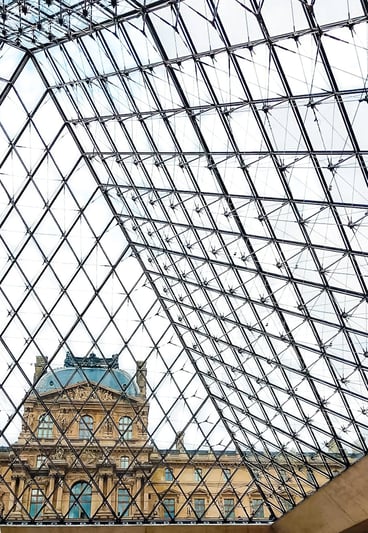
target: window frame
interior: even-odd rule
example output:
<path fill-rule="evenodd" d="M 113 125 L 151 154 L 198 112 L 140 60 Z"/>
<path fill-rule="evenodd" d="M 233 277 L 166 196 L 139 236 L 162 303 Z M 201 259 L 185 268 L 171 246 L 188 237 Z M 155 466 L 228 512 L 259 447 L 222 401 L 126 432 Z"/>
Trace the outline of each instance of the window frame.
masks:
<path fill-rule="evenodd" d="M 45 499 L 44 494 L 41 489 L 37 488 L 32 488 L 31 491 L 30 495 L 29 514 L 31 518 L 35 518 L 36 519 L 41 517 L 42 515 L 43 508 L 45 503 Z"/>
<path fill-rule="evenodd" d="M 91 517 L 92 497 L 92 488 L 90 484 L 85 480 L 81 480 L 74 483 L 70 490 L 69 499 L 69 504 L 68 517 L 74 519 L 87 519 Z"/>
<path fill-rule="evenodd" d="M 93 432 L 94 420 L 92 416 L 86 414 L 81 417 L 79 421 L 79 439 L 84 440 L 90 440 L 93 436 Z"/>
<path fill-rule="evenodd" d="M 231 469 L 229 468 L 223 468 L 222 471 L 224 481 L 229 481 L 231 477 Z"/>
<path fill-rule="evenodd" d="M 53 435 L 54 422 L 50 414 L 48 413 L 42 413 L 38 419 L 37 436 L 40 439 L 52 439 Z"/>
<path fill-rule="evenodd" d="M 232 497 L 226 497 L 224 498 L 223 499 L 223 504 L 224 516 L 225 520 L 234 520 L 235 518 L 235 499 Z"/>
<path fill-rule="evenodd" d="M 120 517 L 128 517 L 130 513 L 131 499 L 131 497 L 128 489 L 123 487 L 118 487 L 117 494 L 117 515 Z"/>
<path fill-rule="evenodd" d="M 165 477 L 165 481 L 169 482 L 174 480 L 174 477 L 172 468 L 166 466 L 164 476 Z"/>
<path fill-rule="evenodd" d="M 130 416 L 124 416 L 119 419 L 119 422 L 118 426 L 120 437 L 121 439 L 126 441 L 134 439 L 133 438 L 133 422 Z"/>
<path fill-rule="evenodd" d="M 163 514 L 163 519 L 166 520 L 170 520 L 175 517 L 175 498 L 173 497 L 166 497 L 162 500 Z"/>
<path fill-rule="evenodd" d="M 203 473 L 202 468 L 195 468 L 194 471 L 194 481 L 198 483 L 202 481 L 203 479 Z"/>
<path fill-rule="evenodd" d="M 204 517 L 206 513 L 206 502 L 204 497 L 195 497 L 193 500 L 193 507 L 195 516 L 198 520 Z M 197 504 L 200 502 L 200 505 Z"/>
<path fill-rule="evenodd" d="M 252 516 L 253 518 L 257 519 L 261 519 L 265 518 L 264 505 L 264 501 L 262 498 L 258 497 L 252 497 L 250 501 Z"/>
<path fill-rule="evenodd" d="M 36 468 L 38 469 L 47 467 L 47 463 L 48 459 L 47 456 L 40 454 L 38 454 L 36 460 Z"/>

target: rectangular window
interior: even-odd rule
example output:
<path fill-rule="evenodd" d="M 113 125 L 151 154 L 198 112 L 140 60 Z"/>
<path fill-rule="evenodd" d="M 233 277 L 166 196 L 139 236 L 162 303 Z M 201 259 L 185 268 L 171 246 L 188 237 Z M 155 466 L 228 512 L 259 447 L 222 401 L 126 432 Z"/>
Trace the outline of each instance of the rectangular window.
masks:
<path fill-rule="evenodd" d="M 202 481 L 202 469 L 200 468 L 196 468 L 194 471 L 194 478 L 195 482 L 199 482 Z"/>
<path fill-rule="evenodd" d="M 117 508 L 118 516 L 123 517 L 129 516 L 130 497 L 129 493 L 127 489 L 119 488 L 118 491 L 118 502 Z"/>
<path fill-rule="evenodd" d="M 43 468 L 47 466 L 47 457 L 43 455 L 38 455 L 37 458 L 36 464 L 36 468 Z"/>
<path fill-rule="evenodd" d="M 175 499 L 173 498 L 164 498 L 163 503 L 164 512 L 163 519 L 168 520 L 175 517 Z"/>
<path fill-rule="evenodd" d="M 129 465 L 129 457 L 126 456 L 122 456 L 120 459 L 120 468 L 127 469 L 128 469 Z"/>
<path fill-rule="evenodd" d="M 263 500 L 258 498 L 255 498 L 251 500 L 251 509 L 253 517 L 254 518 L 264 518 L 264 509 Z"/>
<path fill-rule="evenodd" d="M 40 517 L 42 510 L 44 502 L 43 492 L 39 489 L 32 489 L 31 494 L 30 506 L 30 510 L 29 513 L 31 518 L 35 518 Z"/>
<path fill-rule="evenodd" d="M 224 498 L 224 502 L 223 500 L 224 506 L 224 517 L 229 520 L 231 520 L 235 519 L 235 515 L 234 500 L 233 498 Z"/>
<path fill-rule="evenodd" d="M 196 517 L 197 518 L 201 518 L 204 516 L 205 512 L 205 499 L 203 498 L 195 498 L 194 501 L 194 510 Z"/>
<path fill-rule="evenodd" d="M 122 440 L 132 440 L 133 436 L 132 420 L 129 416 L 125 416 L 119 419 L 119 432 Z"/>
<path fill-rule="evenodd" d="M 173 481 L 174 477 L 173 478 L 173 473 L 171 468 L 166 468 L 165 471 L 165 481 Z"/>
<path fill-rule="evenodd" d="M 230 469 L 225 469 L 227 468 L 223 469 L 223 478 L 226 482 L 227 481 L 229 480 L 231 476 L 231 472 Z"/>
<path fill-rule="evenodd" d="M 88 440 L 89 439 L 93 436 L 93 419 L 90 415 L 86 415 L 81 418 L 81 419 L 79 423 L 79 438 Z"/>
<path fill-rule="evenodd" d="M 51 439 L 53 435 L 53 420 L 52 420 L 50 415 L 48 414 L 44 414 L 40 416 L 39 421 L 37 432 L 37 437 L 40 438 L 47 439 Z"/>

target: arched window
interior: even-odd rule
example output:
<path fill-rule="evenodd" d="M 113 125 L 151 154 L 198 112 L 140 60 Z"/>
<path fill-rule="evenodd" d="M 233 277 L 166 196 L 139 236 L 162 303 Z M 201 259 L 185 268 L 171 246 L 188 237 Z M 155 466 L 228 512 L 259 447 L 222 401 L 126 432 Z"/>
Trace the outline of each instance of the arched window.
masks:
<path fill-rule="evenodd" d="M 84 415 L 80 420 L 79 427 L 79 438 L 82 439 L 90 439 L 93 435 L 93 419 L 92 417 L 88 415 Z"/>
<path fill-rule="evenodd" d="M 44 414 L 39 417 L 39 420 L 37 434 L 38 438 L 48 439 L 52 438 L 53 428 L 53 422 L 50 415 L 48 414 Z"/>
<path fill-rule="evenodd" d="M 127 469 L 129 466 L 129 457 L 125 456 L 122 456 L 120 459 L 120 468 Z"/>
<path fill-rule="evenodd" d="M 76 483 L 72 486 L 70 495 L 69 514 L 69 518 L 80 519 L 85 519 L 90 517 L 91 513 L 91 504 L 92 494 L 91 487 L 86 481 L 82 481 Z"/>
<path fill-rule="evenodd" d="M 131 440 L 132 438 L 132 420 L 129 416 L 125 416 L 119 419 L 119 431 L 122 439 L 125 440 Z"/>

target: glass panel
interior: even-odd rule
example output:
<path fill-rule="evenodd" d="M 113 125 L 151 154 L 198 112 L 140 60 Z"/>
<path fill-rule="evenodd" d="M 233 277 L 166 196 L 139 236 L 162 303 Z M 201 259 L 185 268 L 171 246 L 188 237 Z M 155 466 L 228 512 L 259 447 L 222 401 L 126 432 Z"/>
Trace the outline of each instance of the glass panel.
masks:
<path fill-rule="evenodd" d="M 46 414 L 43 414 L 40 418 L 39 417 L 37 434 L 38 438 L 47 439 L 51 439 L 53 435 L 53 420 L 52 420 L 50 415 Z M 30 413 L 28 420 L 29 425 L 32 426 L 32 423 L 33 413 Z"/>
<path fill-rule="evenodd" d="M 264 513 L 263 500 L 258 498 L 259 499 L 255 498 L 251 499 L 251 510 L 254 518 L 264 518 Z"/>
<path fill-rule="evenodd" d="M 131 440 L 132 438 L 132 419 L 129 417 L 123 416 L 119 421 L 119 431 L 122 439 L 127 440 Z"/>
<path fill-rule="evenodd" d="M 91 511 L 91 501 L 92 497 L 91 486 L 84 482 L 75 483 L 71 489 L 70 501 L 69 518 L 86 519 L 90 517 Z"/>
<path fill-rule="evenodd" d="M 79 425 L 79 438 L 82 439 L 90 439 L 93 435 L 93 419 L 90 415 L 86 415 L 81 418 Z"/>
<path fill-rule="evenodd" d="M 172 469 L 168 468 L 166 468 L 165 471 L 165 481 L 173 481 L 174 478 L 173 475 Z"/>
<path fill-rule="evenodd" d="M 195 514 L 198 519 L 202 518 L 205 514 L 205 499 L 203 498 L 194 498 L 194 508 Z"/>
<path fill-rule="evenodd" d="M 232 520 L 235 519 L 234 499 L 235 498 L 224 498 L 223 502 L 224 508 L 224 518 L 228 520 Z"/>
<path fill-rule="evenodd" d="M 202 514 L 213 523 L 236 519 L 243 523 L 260 519 L 273 521 L 367 454 L 368 424 L 367 247 L 367 27 L 365 3 L 360 0 L 336 0 L 332 9 L 327 2 L 224 0 L 51 2 L 4 2 L 1 9 L 0 146 L 0 443 L 4 460 L 0 469 L 4 524 L 41 518 L 58 523 L 111 522 L 199 521 Z"/>
<path fill-rule="evenodd" d="M 36 468 L 42 468 L 47 466 L 47 457 L 43 455 L 38 455 L 37 457 L 36 464 Z"/>
<path fill-rule="evenodd" d="M 29 513 L 31 518 L 40 518 L 42 514 L 42 510 L 44 506 L 44 496 L 41 490 L 39 489 L 31 489 L 30 508 Z"/>
<path fill-rule="evenodd" d="M 127 489 L 119 488 L 118 491 L 118 503 L 117 508 L 118 516 L 121 517 L 125 517 L 129 515 L 130 500 L 130 496 L 128 491 Z"/>
<path fill-rule="evenodd" d="M 175 499 L 173 498 L 164 498 L 163 503 L 163 510 L 164 508 L 163 516 L 164 520 L 168 520 L 174 518 L 175 514 Z"/>
<path fill-rule="evenodd" d="M 202 481 L 202 469 L 200 468 L 196 468 L 194 471 L 194 481 L 198 482 Z"/>

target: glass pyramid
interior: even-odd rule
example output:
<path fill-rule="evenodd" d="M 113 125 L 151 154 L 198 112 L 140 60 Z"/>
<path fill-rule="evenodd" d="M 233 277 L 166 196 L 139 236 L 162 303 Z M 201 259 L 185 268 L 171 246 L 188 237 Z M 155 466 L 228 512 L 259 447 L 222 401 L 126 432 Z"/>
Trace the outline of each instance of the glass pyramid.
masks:
<path fill-rule="evenodd" d="M 178 435 L 183 455 L 180 471 L 195 467 L 198 454 L 211 456 L 212 468 L 223 467 L 232 453 L 245 475 L 241 495 L 232 472 L 226 486 L 234 494 L 241 521 L 274 520 L 367 453 L 368 426 L 367 249 L 367 120 L 368 116 L 367 3 L 363 0 L 334 0 L 333 4 L 316 0 L 20 0 L 3 0 L 0 9 L 0 388 L 1 454 L 11 454 L 1 478 L 2 486 L 21 505 L 22 522 L 37 520 L 38 497 L 55 507 L 55 501 L 37 480 L 29 509 L 7 479 L 23 463 L 31 441 L 42 448 L 47 424 L 57 421 L 34 376 L 36 357 L 42 356 L 44 370 L 57 377 L 68 352 L 85 362 L 92 352 L 107 363 L 102 374 L 110 372 L 109 359 L 116 356 L 132 390 L 140 385 L 137 363 L 144 364 L 146 389 L 134 419 L 145 425 L 145 438 L 127 454 L 136 458 L 148 447 L 155 456 L 155 467 L 144 475 L 144 484 L 155 486 L 155 476 L 178 448 Z M 223 482 L 209 489 L 204 476 L 189 493 L 176 474 L 165 490 L 153 489 L 154 497 L 167 499 L 163 516 L 154 506 L 144 513 L 136 496 L 131 521 L 178 520 L 185 505 L 195 509 L 187 520 L 205 521 L 204 507 L 218 506 L 217 521 L 227 521 L 230 515 Z M 108 496 L 66 430 L 59 425 L 56 446 L 66 446 L 83 470 L 83 485 L 79 485 L 68 513 L 56 513 L 56 522 L 73 521 L 88 500 L 87 486 L 101 494 L 110 521 L 121 521 L 127 504 L 125 488 L 120 488 L 118 512 L 109 499 L 118 482 L 114 477 Z M 36 399 L 45 409 L 41 435 L 26 418 L 25 406 Z M 81 362 L 78 371 L 96 393 L 104 378 L 92 379 Z M 70 424 L 78 420 L 83 409 L 66 393 L 75 414 Z M 98 399 L 107 422 L 111 405 Z M 174 484 L 180 509 L 169 502 Z M 118 443 L 100 453 L 108 461 Z M 97 438 L 84 418 L 84 429 L 96 442 Z M 197 484 L 207 497 L 202 510 Z M 56 391 L 72 383 L 56 381 Z M 11 520 L 11 510 L 2 509 L 4 519 Z M 96 522 L 98 510 L 84 518 Z M 249 507 L 243 499 L 256 494 Z M 33 437 L 19 439 L 22 430 Z"/>

